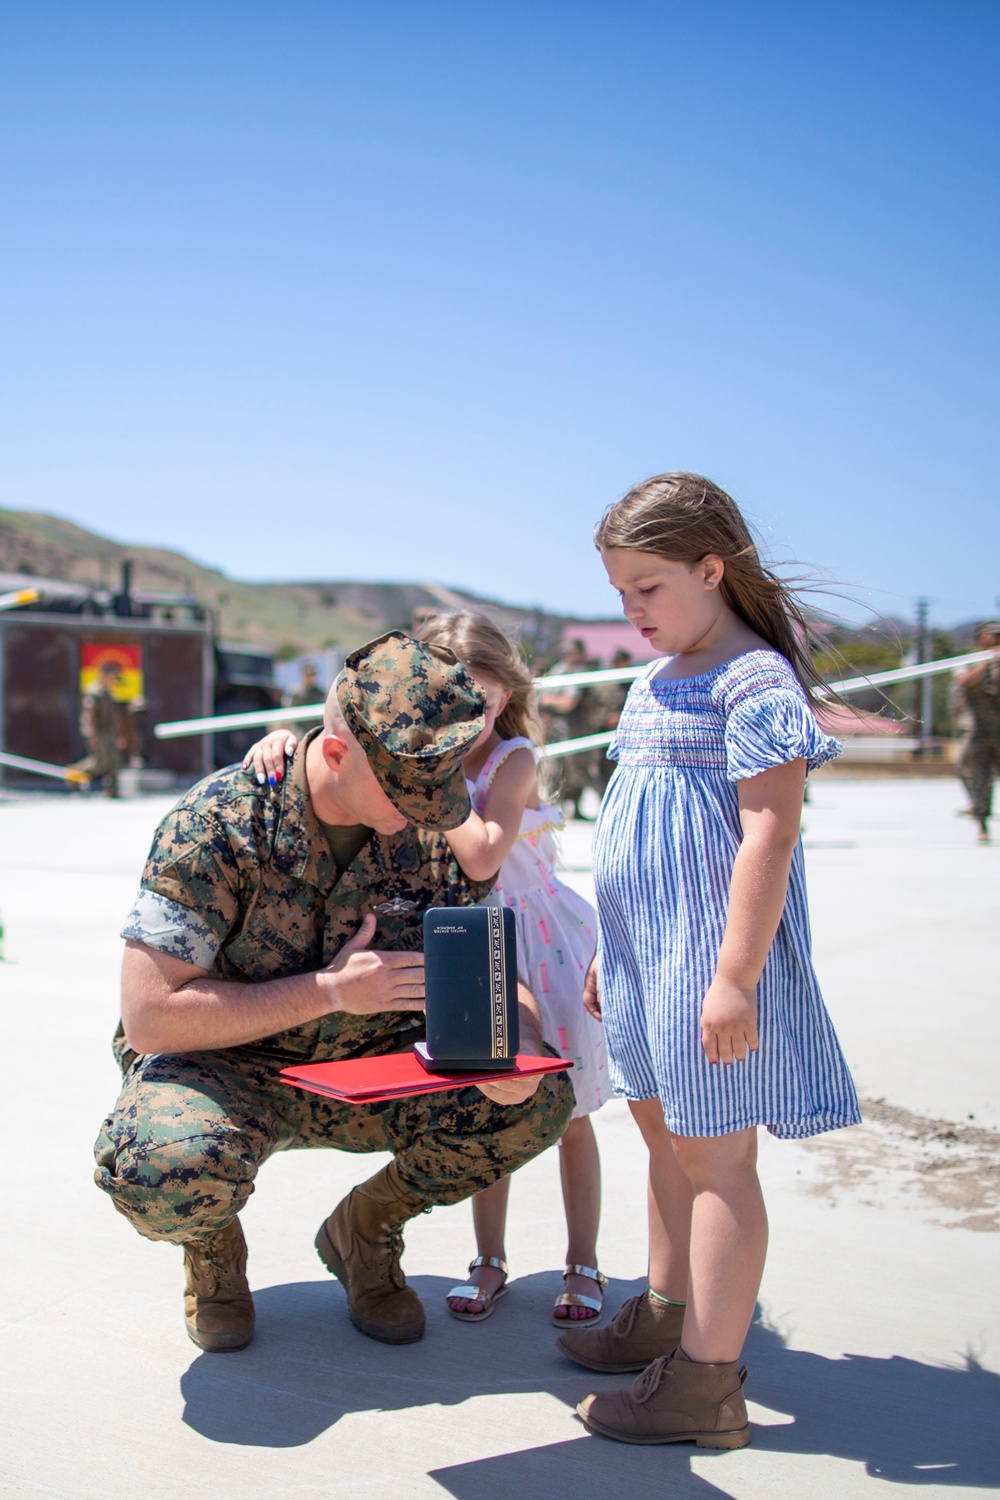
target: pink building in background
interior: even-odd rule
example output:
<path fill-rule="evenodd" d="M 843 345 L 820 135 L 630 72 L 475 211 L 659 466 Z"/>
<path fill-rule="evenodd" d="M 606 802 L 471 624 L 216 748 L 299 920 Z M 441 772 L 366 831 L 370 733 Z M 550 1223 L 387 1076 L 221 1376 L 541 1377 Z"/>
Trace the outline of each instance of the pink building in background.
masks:
<path fill-rule="evenodd" d="M 652 661 L 657 654 L 626 620 L 588 622 L 565 627 L 562 638 L 562 648 L 565 649 L 571 640 L 583 640 L 585 650 L 588 656 L 597 660 L 604 666 L 608 666 L 615 651 L 626 650 L 636 663 Z"/>

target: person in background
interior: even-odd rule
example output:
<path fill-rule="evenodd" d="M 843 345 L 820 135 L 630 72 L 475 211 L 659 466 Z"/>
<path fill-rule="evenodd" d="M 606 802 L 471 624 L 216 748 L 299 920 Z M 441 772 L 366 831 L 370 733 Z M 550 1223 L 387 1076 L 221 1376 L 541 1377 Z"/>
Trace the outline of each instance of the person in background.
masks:
<path fill-rule="evenodd" d="M 302 665 L 300 685 L 285 699 L 285 706 L 294 707 L 317 705 L 322 704 L 326 697 L 325 690 L 319 685 L 316 665 L 310 660 L 305 660 Z M 295 722 L 293 726 L 296 737 L 300 738 L 316 726 L 319 720 L 315 718 Z"/>
<path fill-rule="evenodd" d="M 630 681 L 622 681 L 596 684 L 591 690 L 594 702 L 593 721 L 593 733 L 612 731 L 616 728 L 631 685 Z M 608 759 L 605 747 L 596 751 L 593 755 L 590 774 L 592 783 L 602 797 L 614 768 L 613 762 Z M 609 666 L 618 669 L 632 665 L 633 658 L 627 650 L 619 648 L 614 653 Z"/>
<path fill-rule="evenodd" d="M 1000 622 L 984 621 L 976 627 L 976 650 L 994 652 L 991 660 L 974 664 L 955 674 L 955 682 L 969 720 L 969 730 L 960 761 L 960 774 L 969 797 L 971 815 L 979 825 L 979 842 L 989 843 L 989 822 L 992 812 L 993 781 L 1000 773 Z"/>
<path fill-rule="evenodd" d="M 114 661 L 106 660 L 99 667 L 97 685 L 83 697 L 80 729 L 89 754 L 73 768 L 87 773 L 93 783 L 101 784 L 105 796 L 111 798 L 119 797 L 118 774 L 130 746 L 126 717 L 129 708 L 116 699 L 115 690 L 121 681 L 120 669 Z"/>
<path fill-rule="evenodd" d="M 594 700 L 592 690 L 585 685 L 541 690 L 537 701 L 546 745 L 594 733 Z M 580 817 L 580 801 L 583 791 L 592 784 L 592 755 L 586 752 L 560 758 L 561 788 L 561 803 L 571 805 L 573 817 Z M 545 675 L 556 676 L 595 669 L 598 663 L 587 656 L 583 639 L 574 638 L 569 641 L 562 658 L 553 665 Z"/>

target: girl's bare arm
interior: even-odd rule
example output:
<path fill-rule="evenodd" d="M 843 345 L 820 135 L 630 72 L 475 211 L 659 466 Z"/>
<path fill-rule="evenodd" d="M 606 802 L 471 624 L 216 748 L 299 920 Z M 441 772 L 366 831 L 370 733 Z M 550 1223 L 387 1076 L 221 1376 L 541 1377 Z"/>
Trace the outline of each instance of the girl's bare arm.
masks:
<path fill-rule="evenodd" d="M 465 874 L 475 880 L 486 880 L 495 875 L 517 839 L 523 813 L 536 783 L 535 759 L 527 748 L 519 748 L 511 753 L 497 771 L 490 786 L 481 818 L 475 811 L 464 824 L 446 834 L 447 841 Z"/>
<path fill-rule="evenodd" d="M 714 978 L 703 1003 L 701 1019 L 703 1048 L 710 1062 L 742 1060 L 758 1046 L 756 989 L 784 909 L 791 860 L 799 835 L 807 765 L 801 758 L 739 782 L 738 791 L 743 839 L 734 863 L 730 889 L 728 917 Z"/>

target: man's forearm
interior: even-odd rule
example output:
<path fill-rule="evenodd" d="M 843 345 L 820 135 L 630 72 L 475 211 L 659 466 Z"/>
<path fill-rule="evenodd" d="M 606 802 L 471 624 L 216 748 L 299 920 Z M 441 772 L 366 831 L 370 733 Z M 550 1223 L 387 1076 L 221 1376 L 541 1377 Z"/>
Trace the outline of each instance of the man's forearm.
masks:
<path fill-rule="evenodd" d="M 130 1045 L 139 1053 L 205 1051 L 243 1045 L 316 1019 L 336 1007 L 327 975 L 309 973 L 281 979 L 254 983 L 226 982 L 205 977 L 193 979 L 165 996 L 148 985 L 140 995 L 123 994 L 123 1022 Z"/>

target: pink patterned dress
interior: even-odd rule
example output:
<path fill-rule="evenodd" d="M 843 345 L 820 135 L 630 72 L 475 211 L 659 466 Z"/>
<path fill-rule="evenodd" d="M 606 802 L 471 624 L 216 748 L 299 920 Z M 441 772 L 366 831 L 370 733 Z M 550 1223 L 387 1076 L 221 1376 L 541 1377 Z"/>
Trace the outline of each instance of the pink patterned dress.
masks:
<path fill-rule="evenodd" d="M 544 804 L 537 809 L 525 808 L 518 838 L 502 865 L 494 889 L 485 903 L 510 907 L 517 923 L 518 976 L 537 999 L 542 1015 L 544 1040 L 562 1056 L 574 1062 L 570 1075 L 576 1098 L 575 1118 L 596 1111 L 611 1095 L 602 1025 L 586 1012 L 581 1001 L 584 978 L 596 946 L 597 915 L 587 901 L 555 876 L 558 851 L 555 835 L 564 823 L 562 811 Z M 475 782 L 468 784 L 473 807 L 481 814 L 492 779 L 504 761 L 517 748 L 535 748 L 526 737 L 502 741 L 491 754 Z"/>

